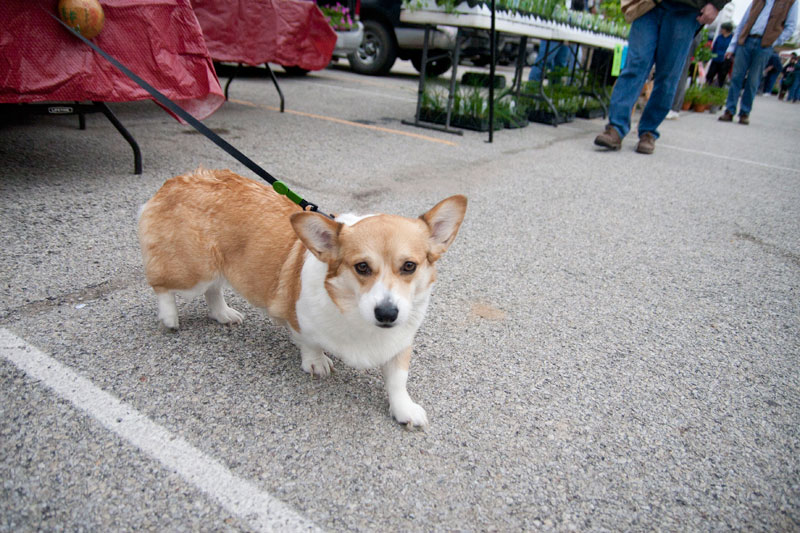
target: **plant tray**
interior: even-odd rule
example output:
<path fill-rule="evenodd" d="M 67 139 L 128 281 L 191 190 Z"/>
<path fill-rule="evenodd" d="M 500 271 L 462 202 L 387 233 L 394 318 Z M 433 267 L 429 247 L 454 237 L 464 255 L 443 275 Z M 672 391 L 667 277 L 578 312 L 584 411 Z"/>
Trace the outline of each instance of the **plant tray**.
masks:
<path fill-rule="evenodd" d="M 462 85 L 478 87 L 489 87 L 490 83 L 490 78 L 489 74 L 471 72 L 467 72 L 462 75 L 461 81 Z M 506 87 L 506 78 L 502 75 L 496 75 L 494 78 L 494 89 L 501 89 Z"/>
<path fill-rule="evenodd" d="M 506 121 L 505 126 L 508 129 L 515 129 L 527 127 L 529 125 L 529 121 L 527 116 L 517 116 Z"/>
<path fill-rule="evenodd" d="M 478 118 L 470 116 L 452 115 L 450 121 L 450 126 L 455 127 L 483 132 L 489 131 L 489 122 L 488 118 Z M 421 108 L 420 113 L 419 120 L 429 122 L 445 125 L 446 121 L 446 112 L 436 111 L 426 108 Z M 499 130 L 505 128 L 505 123 L 496 117 L 495 118 L 494 130 Z"/>
<path fill-rule="evenodd" d="M 588 108 L 584 108 L 576 111 L 576 117 L 584 119 L 591 119 L 603 117 L 604 113 L 602 108 L 594 108 L 590 109 Z"/>
<path fill-rule="evenodd" d="M 489 131 L 489 118 L 481 118 L 470 116 L 459 115 L 451 117 L 451 126 L 482 132 L 486 132 Z M 502 120 L 498 120 L 495 116 L 494 130 L 499 130 L 505 128 L 505 124 Z"/>
<path fill-rule="evenodd" d="M 575 119 L 575 114 L 559 113 L 557 121 L 554 113 L 547 111 L 536 110 L 530 112 L 528 116 L 529 120 L 533 122 L 549 124 L 557 124 L 571 122 Z"/>
<path fill-rule="evenodd" d="M 441 124 L 445 124 L 446 120 L 446 112 L 434 110 L 429 108 L 420 108 L 419 119 L 421 121 L 434 123 Z"/>

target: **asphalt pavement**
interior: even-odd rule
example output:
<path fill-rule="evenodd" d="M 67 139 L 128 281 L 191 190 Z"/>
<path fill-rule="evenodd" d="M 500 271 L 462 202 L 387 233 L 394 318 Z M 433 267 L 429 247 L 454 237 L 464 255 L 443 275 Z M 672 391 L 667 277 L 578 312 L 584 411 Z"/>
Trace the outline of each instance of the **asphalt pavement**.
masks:
<path fill-rule="evenodd" d="M 136 233 L 137 209 L 170 177 L 202 167 L 228 168 L 257 179 L 228 155 L 150 102 L 110 104 L 141 145 L 145 173 L 134 176 L 131 149 L 101 115 L 90 115 L 82 132 L 75 117 L 0 117 L 0 444 L 0 531 L 722 531 L 798 531 L 800 521 L 800 106 L 758 96 L 749 126 L 719 123 L 714 114 L 686 112 L 663 124 L 654 155 L 637 155 L 632 134 L 618 153 L 599 150 L 591 141 L 604 128 L 603 118 L 501 131 L 457 136 L 402 124 L 413 117 L 418 79 L 403 61 L 386 78 L 365 77 L 336 66 L 298 78 L 278 75 L 287 103 L 283 114 L 269 77 L 244 75 L 230 86 L 230 100 L 204 123 L 325 212 L 388 212 L 416 217 L 450 194 L 466 194 L 470 203 L 459 237 L 441 260 L 429 314 L 417 337 L 409 380 L 409 392 L 429 413 L 426 431 L 410 431 L 391 420 L 380 371 L 350 370 L 339 361 L 330 379 L 310 380 L 287 333 L 234 294 L 228 302 L 246 315 L 243 325 L 228 328 L 208 319 L 203 299 L 179 302 L 181 329 L 172 333 L 159 326 L 154 295 L 144 279 Z"/>

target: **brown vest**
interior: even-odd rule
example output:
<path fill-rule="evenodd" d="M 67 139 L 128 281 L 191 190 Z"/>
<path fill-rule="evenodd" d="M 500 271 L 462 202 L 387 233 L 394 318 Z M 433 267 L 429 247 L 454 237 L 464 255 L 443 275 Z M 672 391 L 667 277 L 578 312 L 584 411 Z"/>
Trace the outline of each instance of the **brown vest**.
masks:
<path fill-rule="evenodd" d="M 795 0 L 775 0 L 770 13 L 766 27 L 761 42 L 761 47 L 769 47 L 775 42 L 783 31 L 788 13 Z M 741 28 L 737 42 L 739 45 L 743 45 L 749 34 L 751 28 L 766 4 L 766 0 L 754 0 L 751 5 L 748 19 Z"/>

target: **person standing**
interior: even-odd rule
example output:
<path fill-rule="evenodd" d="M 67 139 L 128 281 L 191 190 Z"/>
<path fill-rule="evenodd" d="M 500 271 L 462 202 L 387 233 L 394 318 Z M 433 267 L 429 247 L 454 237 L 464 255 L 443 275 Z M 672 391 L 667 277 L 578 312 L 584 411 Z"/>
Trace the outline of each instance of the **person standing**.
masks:
<path fill-rule="evenodd" d="M 762 88 L 762 94 L 771 94 L 778 77 L 781 73 L 783 66 L 778 52 L 773 49 L 772 55 L 768 58 L 766 67 L 763 74 L 764 82 Z"/>
<path fill-rule="evenodd" d="M 726 54 L 728 58 L 733 57 L 734 64 L 725 112 L 718 120 L 731 123 L 739 105 L 739 124 L 748 124 L 754 98 L 757 92 L 766 63 L 772 53 L 772 48 L 781 44 L 792 37 L 797 21 L 797 0 L 753 0 L 745 12 L 740 23 L 735 29 L 733 38 Z"/>
<path fill-rule="evenodd" d="M 783 100 L 787 94 L 794 78 L 794 72 L 797 67 L 797 62 L 798 58 L 796 53 L 793 52 L 789 60 L 782 70 L 782 78 L 780 82 L 779 95 L 779 99 Z"/>
<path fill-rule="evenodd" d="M 797 65 L 797 57 L 794 53 L 792 59 L 789 64 L 793 64 L 793 68 L 787 69 L 788 77 L 787 81 L 788 91 L 785 101 L 794 102 L 800 101 L 800 69 Z"/>
<path fill-rule="evenodd" d="M 530 81 L 542 81 L 546 71 L 561 67 L 565 67 L 571 70 L 575 64 L 581 62 L 579 48 L 577 44 L 571 44 L 564 42 L 549 40 L 542 40 L 539 45 L 537 60 L 531 68 L 528 79 Z M 584 0 L 572 0 L 570 9 L 574 11 L 587 11 L 594 12 L 593 1 L 591 6 Z"/>
<path fill-rule="evenodd" d="M 725 57 L 729 45 L 732 38 L 733 26 L 729 21 L 720 25 L 720 32 L 714 41 L 712 47 L 712 52 L 714 56 L 711 61 L 706 78 L 706 84 L 711 85 L 716 77 L 718 86 L 723 88 L 731 65 L 731 61 Z"/>
<path fill-rule="evenodd" d="M 609 108 L 609 121 L 604 132 L 595 138 L 594 144 L 612 150 L 619 150 L 623 139 L 631 129 L 631 113 L 654 64 L 655 70 L 653 90 L 638 123 L 639 141 L 635 151 L 645 154 L 652 154 L 659 135 L 657 128 L 663 121 L 670 109 L 692 40 L 700 26 L 714 21 L 727 0 L 662 0 L 652 9 L 633 21 L 629 35 L 626 63 L 614 87 Z"/>

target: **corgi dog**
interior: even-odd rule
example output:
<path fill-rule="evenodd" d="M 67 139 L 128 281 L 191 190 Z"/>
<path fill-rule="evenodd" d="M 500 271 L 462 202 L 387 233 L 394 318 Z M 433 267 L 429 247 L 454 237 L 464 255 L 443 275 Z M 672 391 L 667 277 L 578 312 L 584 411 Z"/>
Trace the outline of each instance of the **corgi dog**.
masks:
<path fill-rule="evenodd" d="M 425 410 L 411 399 L 406 387 L 414 337 L 425 316 L 436 275 L 436 262 L 454 241 L 466 211 L 467 200 L 463 195 L 449 196 L 417 219 L 383 214 L 360 216 L 348 214 L 332 219 L 318 213 L 305 211 L 267 185 L 239 176 L 229 170 L 200 170 L 168 180 L 140 211 L 138 230 L 146 277 L 157 296 L 159 318 L 167 328 L 179 328 L 175 296 L 205 296 L 211 318 L 223 324 L 241 324 L 244 315 L 228 306 L 222 292 L 227 284 L 254 306 L 264 309 L 275 321 L 286 326 L 300 351 L 302 369 L 314 376 L 328 376 L 333 368 L 329 353 L 355 369 L 381 367 L 392 415 L 399 423 L 424 427 L 428 422 Z"/>

